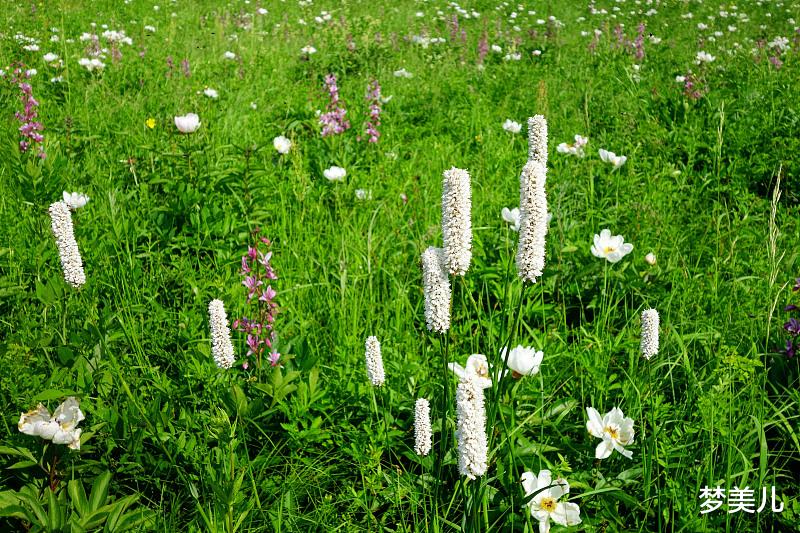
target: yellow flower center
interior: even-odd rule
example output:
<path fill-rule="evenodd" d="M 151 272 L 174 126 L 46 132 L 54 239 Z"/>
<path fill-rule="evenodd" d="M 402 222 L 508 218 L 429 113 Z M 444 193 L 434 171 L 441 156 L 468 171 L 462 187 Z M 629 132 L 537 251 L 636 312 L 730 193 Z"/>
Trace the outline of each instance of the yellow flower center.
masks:
<path fill-rule="evenodd" d="M 605 246 L 603 250 L 606 254 L 613 252 L 615 250 L 614 248 L 610 246 Z"/>
<path fill-rule="evenodd" d="M 556 500 L 551 497 L 545 497 L 540 500 L 540 504 L 539 504 L 541 508 L 549 513 L 553 513 L 556 508 Z"/>
<path fill-rule="evenodd" d="M 610 426 L 606 426 L 603 431 L 608 434 L 613 440 L 618 441 L 619 439 L 619 432 L 618 428 Z"/>

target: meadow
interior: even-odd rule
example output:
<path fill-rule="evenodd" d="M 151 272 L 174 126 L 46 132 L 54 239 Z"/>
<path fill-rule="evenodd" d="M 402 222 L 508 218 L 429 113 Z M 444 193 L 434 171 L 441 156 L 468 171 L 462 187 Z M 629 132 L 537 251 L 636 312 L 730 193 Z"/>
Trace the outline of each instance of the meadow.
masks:
<path fill-rule="evenodd" d="M 800 161 L 800 3 L 793 1 L 601 0 L 586 2 L 239 0 L 5 1 L 0 9 L 0 383 L 0 531 L 276 531 L 800 532 Z"/>

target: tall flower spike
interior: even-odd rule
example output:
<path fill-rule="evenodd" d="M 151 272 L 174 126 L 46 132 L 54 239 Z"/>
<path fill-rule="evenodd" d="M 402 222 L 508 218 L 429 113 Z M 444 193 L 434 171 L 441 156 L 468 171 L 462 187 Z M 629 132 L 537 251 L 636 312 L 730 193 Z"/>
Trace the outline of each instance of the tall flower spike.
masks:
<path fill-rule="evenodd" d="M 541 115 L 536 115 L 528 119 L 528 138 L 529 144 L 528 157 L 528 161 L 537 161 L 545 166 L 547 165 L 548 155 L 547 149 L 548 139 L 547 123 L 545 117 Z"/>
<path fill-rule="evenodd" d="M 451 292 L 450 281 L 444 266 L 445 260 L 442 248 L 428 247 L 422 255 L 422 259 L 426 325 L 429 330 L 438 333 L 445 333 L 450 328 L 450 312 Z"/>
<path fill-rule="evenodd" d="M 474 479 L 485 474 L 487 470 L 487 462 L 488 448 L 486 432 L 486 417 L 483 390 L 477 378 L 473 376 L 468 376 L 461 380 L 457 388 L 456 398 L 457 406 L 457 436 L 459 457 L 458 464 L 460 474 L 470 479 Z"/>
<path fill-rule="evenodd" d="M 235 358 L 227 317 L 224 307 L 224 303 L 218 299 L 213 299 L 209 305 L 209 319 L 213 357 L 216 363 L 219 368 L 228 369 L 233 365 Z"/>
<path fill-rule="evenodd" d="M 421 456 L 425 456 L 430 453 L 432 445 L 432 433 L 430 415 L 430 407 L 428 399 L 420 398 L 415 402 L 415 417 L 414 421 L 415 437 L 415 453 Z"/>
<path fill-rule="evenodd" d="M 647 309 L 642 312 L 641 321 L 642 319 L 641 346 L 640 344 L 642 355 L 648 360 L 657 354 L 659 349 L 659 325 L 660 319 L 657 310 L 653 309 Z"/>
<path fill-rule="evenodd" d="M 449 274 L 464 276 L 469 267 L 471 259 L 472 236 L 471 227 L 471 202 L 470 179 L 469 173 L 465 170 L 454 167 L 444 172 L 442 203 L 442 227 L 445 258 L 445 265 Z"/>
<path fill-rule="evenodd" d="M 381 353 L 380 343 L 376 336 L 370 336 L 366 339 L 365 346 L 366 367 L 368 377 L 373 386 L 380 387 L 385 383 L 385 376 Z"/>
<path fill-rule="evenodd" d="M 525 281 L 536 283 L 537 278 L 541 277 L 545 264 L 545 238 L 548 230 L 547 213 L 547 201 L 545 188 L 546 174 L 546 167 L 538 161 L 530 160 L 525 164 L 520 177 L 520 219 L 519 242 L 516 259 L 518 274 Z"/>
<path fill-rule="evenodd" d="M 64 201 L 52 203 L 49 208 L 52 224 L 52 230 L 55 237 L 60 256 L 63 273 L 66 282 L 76 288 L 85 284 L 86 278 L 78 246 L 74 236 L 73 226 L 69 207 Z"/>

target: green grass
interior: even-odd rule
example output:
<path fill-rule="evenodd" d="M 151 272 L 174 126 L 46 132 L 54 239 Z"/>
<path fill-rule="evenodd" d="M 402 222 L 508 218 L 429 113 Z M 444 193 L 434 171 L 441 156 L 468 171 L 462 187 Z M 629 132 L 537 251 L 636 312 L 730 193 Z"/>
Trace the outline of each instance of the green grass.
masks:
<path fill-rule="evenodd" d="M 112 472 L 103 506 L 137 495 L 129 510 L 149 508 L 139 528 L 163 531 L 418 531 L 457 530 L 537 531 L 519 481 L 522 473 L 547 468 L 568 478 L 583 524 L 563 531 L 794 531 L 800 518 L 799 360 L 784 356 L 786 305 L 800 299 L 791 289 L 798 274 L 800 94 L 796 3 L 737 2 L 750 21 L 723 19 L 719 2 L 665 3 L 650 17 L 647 5 L 604 3 L 596 8 L 622 7 L 615 20 L 570 2 L 529 2 L 511 24 L 511 7 L 478 0 L 462 6 L 481 13 L 479 20 L 459 18 L 466 46 L 435 13 L 453 14 L 445 2 L 270 2 L 259 16 L 256 3 L 186 2 L 80 2 L 69 0 L 51 5 L 18 2 L 3 9 L 7 22 L 0 37 L 0 68 L 19 60 L 39 71 L 30 81 L 44 128 L 46 160 L 18 152 L 19 91 L 5 77 L 0 84 L 0 346 L 0 397 L 7 407 L 0 433 L 0 530 L 31 528 L 12 492 L 25 488 L 46 513 L 38 528 L 51 531 L 83 511 L 66 486 L 102 487 L 103 472 Z M 452 166 L 469 169 L 472 179 L 473 262 L 464 280 L 454 280 L 449 356 L 462 364 L 472 352 L 495 359 L 506 338 L 545 351 L 541 373 L 487 391 L 487 404 L 498 410 L 487 475 L 466 485 L 459 477 L 454 436 L 448 431 L 444 457 L 439 456 L 440 398 L 455 396 L 456 379 L 443 375 L 441 341 L 425 329 L 420 254 L 429 246 L 441 246 L 441 173 Z M 231 320 L 249 312 L 238 268 L 256 227 L 273 241 L 280 368 L 217 370 L 210 353 L 207 305 L 222 298 Z M 545 114 L 549 127 L 547 267 L 539 284 L 522 288 L 513 267 L 517 236 L 500 217 L 501 208 L 519 205 L 519 173 L 527 158 L 526 137 L 500 128 L 508 117 L 523 124 L 532 114 Z M 78 397 L 86 417 L 80 452 L 21 434 L 13 424 L 41 400 L 52 410 L 70 394 Z M 79 291 L 64 283 L 47 209 L 66 190 L 88 193 L 92 200 L 72 215 L 88 281 Z M 616 405 L 635 420 L 634 458 L 594 459 L 595 438 L 586 433 L 586 406 L 604 413 Z M 776 487 L 784 512 L 699 514 L 701 487 Z M 102 24 L 128 32 L 134 46 L 123 45 L 121 60 L 92 75 L 77 63 L 85 46 L 77 37 Z M 333 138 L 320 138 L 315 111 L 326 106 L 322 77 L 335 72 L 353 129 Z M 435 452 L 424 459 L 414 455 L 413 416 L 417 397 L 432 399 Z M 358 140 L 367 109 L 363 95 L 371 78 L 379 80 L 386 97 L 377 145 Z M 633 252 L 614 266 L 590 255 L 591 237 L 605 227 L 634 244 Z M 640 21 L 662 42 L 648 41 L 637 82 L 632 53 L 615 47 L 614 26 L 621 21 L 631 40 Z M 648 364 L 639 354 L 640 312 L 656 307 L 661 315 L 661 350 Z M 371 334 L 381 339 L 388 383 L 373 391 L 364 369 L 364 339 Z M 755 43 L 779 36 L 792 42 L 777 70 Z M 707 94 L 689 99 L 674 78 L 691 70 L 704 78 Z M 577 133 L 589 137 L 585 159 L 555 152 Z M 200 115 L 201 129 L 189 136 L 178 133 L 172 117 L 190 112 Z M 725 32 L 703 48 L 717 57 L 709 66 L 694 65 L 699 37 Z M 479 39 L 485 30 L 489 43 L 503 46 L 477 69 Z M 601 147 L 629 157 L 615 172 L 596 155 Z M 408 39 L 424 31 L 449 41 L 424 48 Z M 39 39 L 40 51 L 27 53 L 13 37 L 17 32 Z M 344 183 L 328 182 L 321 173 L 333 164 L 347 169 Z M 271 144 L 277 134 L 293 139 L 292 151 L 282 157 Z M 536 21 L 552 14 L 565 24 L 548 35 Z M 47 67 L 40 56 L 51 50 L 65 61 L 62 69 Z M 594 27 L 604 30 L 595 53 L 588 49 Z M 233 332 L 237 356 L 247 351 L 243 334 Z M 312 20 L 325 8 L 334 16 L 322 26 Z M 310 43 L 319 51 L 303 61 L 299 50 Z M 501 59 L 514 48 L 522 54 L 520 62 Z M 355 189 L 371 190 L 371 200 L 357 200 Z M 219 100 L 202 95 L 206 86 L 218 90 Z M 401 67 L 415 75 L 409 79 L 392 76 Z M 46 472 L 56 456 L 55 485 Z M 182 59 L 188 59 L 192 77 L 182 75 Z M 451 404 L 448 429 L 455 428 L 455 404 Z M 643 260 L 651 250 L 658 258 L 654 267 Z"/>

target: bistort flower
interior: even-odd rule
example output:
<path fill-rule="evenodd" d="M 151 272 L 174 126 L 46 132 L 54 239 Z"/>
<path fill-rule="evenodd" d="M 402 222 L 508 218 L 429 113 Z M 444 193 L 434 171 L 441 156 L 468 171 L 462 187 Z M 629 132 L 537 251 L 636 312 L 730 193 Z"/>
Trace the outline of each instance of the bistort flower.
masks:
<path fill-rule="evenodd" d="M 526 496 L 535 494 L 527 504 L 532 516 L 539 521 L 539 533 L 548 533 L 550 529 L 550 520 L 562 526 L 573 526 L 581 523 L 579 506 L 575 503 L 558 501 L 561 497 L 569 494 L 569 484 L 564 478 L 558 478 L 553 481 L 550 470 L 542 470 L 536 477 L 529 470 L 522 475 L 521 482 Z"/>
<path fill-rule="evenodd" d="M 219 368 L 228 369 L 233 365 L 235 358 L 227 317 L 224 307 L 224 303 L 218 299 L 214 299 L 209 304 L 209 321 L 213 356 L 216 363 Z"/>
<path fill-rule="evenodd" d="M 75 239 L 70 209 L 66 202 L 61 201 L 51 204 L 49 209 L 52 225 L 52 229 L 60 256 L 63 274 L 66 282 L 76 288 L 86 283 L 86 278 L 79 249 Z"/>
<path fill-rule="evenodd" d="M 642 354 L 646 359 L 649 359 L 658 353 L 659 347 L 659 315 L 656 309 L 647 309 L 642 312 L 641 318 L 642 322 L 641 339 L 641 344 L 640 346 Z"/>
<path fill-rule="evenodd" d="M 444 254 L 442 248 L 428 247 L 422 255 L 425 315 L 427 329 L 437 333 L 445 333 L 450 327 L 450 314 L 451 292 L 450 282 L 446 268 Z"/>
<path fill-rule="evenodd" d="M 443 172 L 442 217 L 443 246 L 445 257 L 445 264 L 449 274 L 463 276 L 469 268 L 472 256 L 471 203 L 470 177 L 468 171 L 454 167 Z"/>
<path fill-rule="evenodd" d="M 414 428 L 415 432 L 415 453 L 421 456 L 425 456 L 430 453 L 432 445 L 432 432 L 430 416 L 430 405 L 427 399 L 421 398 L 416 401 L 415 406 Z"/>
<path fill-rule="evenodd" d="M 536 115 L 528 119 L 528 138 L 529 144 L 528 161 L 536 161 L 546 167 L 548 158 L 547 146 L 548 142 L 548 133 L 547 122 L 544 116 L 540 115 Z"/>
<path fill-rule="evenodd" d="M 599 235 L 595 234 L 594 239 L 594 243 L 591 248 L 592 254 L 596 257 L 605 259 L 612 263 L 616 263 L 633 250 L 633 245 L 629 243 L 625 243 L 622 235 L 612 236 L 610 230 L 604 228 Z"/>
<path fill-rule="evenodd" d="M 467 374 L 458 384 L 456 395 L 457 411 L 457 427 L 456 434 L 459 455 L 458 464 L 460 474 L 470 479 L 474 479 L 485 474 L 488 467 L 488 448 L 486 430 L 486 418 L 483 389 L 478 377 L 473 374 Z"/>
<path fill-rule="evenodd" d="M 545 241 L 548 228 L 548 219 L 547 202 L 545 186 L 546 176 L 546 167 L 538 161 L 530 160 L 525 165 L 520 176 L 520 225 L 518 250 L 516 256 L 516 261 L 518 274 L 523 280 L 535 283 L 542 275 L 545 264 Z"/>
<path fill-rule="evenodd" d="M 365 346 L 365 352 L 366 366 L 368 377 L 373 386 L 379 387 L 383 385 L 385 381 L 385 374 L 382 359 L 380 343 L 376 336 L 370 336 L 366 339 Z"/>
<path fill-rule="evenodd" d="M 596 459 L 604 459 L 610 456 L 613 450 L 616 450 L 627 458 L 632 458 L 632 452 L 623 447 L 634 443 L 633 419 L 624 417 L 623 412 L 616 406 L 601 419 L 598 411 L 592 407 L 588 407 L 587 412 L 589 419 L 586 426 L 588 431 L 592 436 L 603 439 L 596 449 Z"/>

